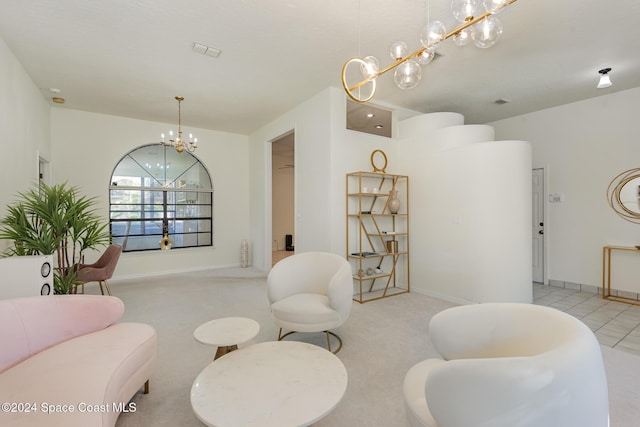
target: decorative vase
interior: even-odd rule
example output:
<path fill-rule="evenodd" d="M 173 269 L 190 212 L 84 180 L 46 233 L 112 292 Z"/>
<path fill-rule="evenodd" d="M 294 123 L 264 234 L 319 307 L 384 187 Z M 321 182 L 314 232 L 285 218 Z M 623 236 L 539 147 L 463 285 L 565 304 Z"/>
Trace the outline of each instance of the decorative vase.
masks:
<path fill-rule="evenodd" d="M 400 207 L 400 201 L 397 196 L 399 191 L 395 190 L 391 190 L 393 191 L 390 191 L 390 196 L 388 200 L 388 206 L 390 213 L 395 214 L 399 211 Z"/>

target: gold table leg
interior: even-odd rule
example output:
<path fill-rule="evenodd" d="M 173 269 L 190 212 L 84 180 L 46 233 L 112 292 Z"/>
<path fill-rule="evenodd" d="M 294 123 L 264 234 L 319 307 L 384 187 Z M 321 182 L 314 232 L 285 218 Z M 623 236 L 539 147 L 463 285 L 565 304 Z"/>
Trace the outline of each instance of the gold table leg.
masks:
<path fill-rule="evenodd" d="M 221 357 L 233 351 L 238 349 L 237 345 L 232 345 L 230 346 L 220 346 L 217 348 L 215 356 L 214 355 L 214 360 L 216 360 Z"/>

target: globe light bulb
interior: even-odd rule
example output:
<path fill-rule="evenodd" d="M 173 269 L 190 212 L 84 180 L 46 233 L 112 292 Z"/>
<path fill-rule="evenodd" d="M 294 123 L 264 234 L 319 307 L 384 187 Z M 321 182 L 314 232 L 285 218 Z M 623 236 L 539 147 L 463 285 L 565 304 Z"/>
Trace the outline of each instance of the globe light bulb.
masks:
<path fill-rule="evenodd" d="M 420 65 L 416 62 L 412 60 L 408 60 L 398 66 L 395 71 L 394 75 L 394 79 L 396 84 L 399 88 L 404 90 L 408 89 L 412 89 L 416 87 L 419 83 L 421 79 L 422 75 L 422 71 Z"/>
<path fill-rule="evenodd" d="M 434 47 L 443 40 L 446 33 L 446 28 L 444 24 L 440 21 L 434 20 L 426 24 L 421 32 L 420 37 L 421 44 L 425 47 Z"/>
<path fill-rule="evenodd" d="M 468 44 L 471 39 L 471 34 L 469 29 L 464 29 L 455 34 L 452 38 L 453 43 L 458 46 L 464 46 Z"/>
<path fill-rule="evenodd" d="M 483 5 L 486 11 L 492 14 L 496 14 L 501 12 L 506 5 L 507 7 L 508 1 L 509 0 L 483 0 Z"/>
<path fill-rule="evenodd" d="M 488 48 L 493 46 L 498 40 L 502 33 L 503 29 L 501 22 L 496 18 L 492 16 L 489 16 L 473 26 L 472 37 L 475 45 L 480 48 Z"/>
<path fill-rule="evenodd" d="M 451 5 L 452 14 L 457 21 L 463 23 L 469 17 L 475 17 L 479 15 L 480 0 L 452 0 Z"/>
<path fill-rule="evenodd" d="M 415 57 L 416 61 L 421 65 L 426 65 L 430 63 L 435 57 L 435 49 L 433 48 L 425 48 L 425 50 Z"/>
<path fill-rule="evenodd" d="M 379 63 L 376 57 L 372 56 L 366 56 L 361 64 L 361 71 L 365 79 L 376 79 L 379 69 Z"/>
<path fill-rule="evenodd" d="M 393 59 L 397 61 L 403 58 L 407 54 L 408 50 L 407 44 L 405 42 L 401 41 L 395 41 L 391 46 L 390 51 L 390 55 Z"/>

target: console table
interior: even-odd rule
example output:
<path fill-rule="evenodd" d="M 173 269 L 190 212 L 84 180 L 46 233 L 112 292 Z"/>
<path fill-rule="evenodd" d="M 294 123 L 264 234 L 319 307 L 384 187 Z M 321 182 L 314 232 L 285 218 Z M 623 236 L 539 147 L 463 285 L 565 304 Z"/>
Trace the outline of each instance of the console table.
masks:
<path fill-rule="evenodd" d="M 611 255 L 613 251 L 623 251 L 640 252 L 640 249 L 634 247 L 612 246 L 603 246 L 603 275 L 602 298 L 605 299 L 637 305 L 640 305 L 640 300 L 637 298 L 632 298 L 614 295 L 611 294 Z"/>
<path fill-rule="evenodd" d="M 255 344 L 242 348 L 216 360 L 206 367 L 196 378 L 191 389 L 191 403 L 196 416 L 208 426 L 219 426 L 234 425 L 246 427 L 269 427 L 308 426 L 330 413 L 342 399 L 347 387 L 347 374 L 345 366 L 334 354 L 321 347 L 307 343 L 290 341 L 276 341 Z"/>

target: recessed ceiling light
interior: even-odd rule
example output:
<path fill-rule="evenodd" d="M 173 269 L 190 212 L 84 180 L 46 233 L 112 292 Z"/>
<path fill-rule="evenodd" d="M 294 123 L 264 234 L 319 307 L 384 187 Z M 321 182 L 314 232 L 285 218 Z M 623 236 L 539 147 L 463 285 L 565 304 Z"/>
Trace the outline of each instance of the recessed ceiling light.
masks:
<path fill-rule="evenodd" d="M 60 97 L 52 97 L 52 101 L 55 103 L 59 104 L 63 104 L 65 103 L 65 99 Z"/>
<path fill-rule="evenodd" d="M 61 92 L 60 89 L 56 88 L 48 88 L 49 92 L 56 94 L 60 93 Z"/>
<path fill-rule="evenodd" d="M 376 115 L 373 113 L 367 113 L 366 116 L 368 118 L 372 118 Z"/>
<path fill-rule="evenodd" d="M 374 127 L 377 129 L 382 129 L 384 126 L 380 124 L 379 124 Z"/>

